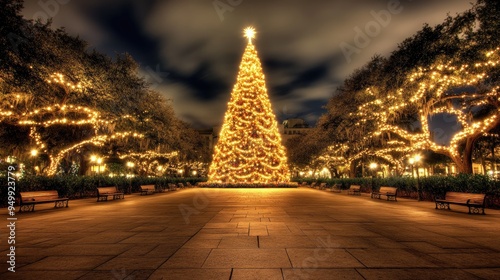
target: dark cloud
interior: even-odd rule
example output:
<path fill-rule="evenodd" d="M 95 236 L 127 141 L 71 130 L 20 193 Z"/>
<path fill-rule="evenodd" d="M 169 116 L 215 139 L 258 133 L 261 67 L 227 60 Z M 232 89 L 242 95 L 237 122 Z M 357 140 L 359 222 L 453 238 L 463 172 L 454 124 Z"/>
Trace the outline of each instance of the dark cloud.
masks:
<path fill-rule="evenodd" d="M 362 66 L 375 54 L 387 55 L 396 48 L 398 43 L 422 28 L 424 22 L 434 25 L 443 21 L 448 14 L 454 15 L 471 7 L 470 0 L 412 0 L 310 1 L 258 1 L 243 0 L 237 1 L 217 0 L 197 1 L 193 0 L 157 1 L 90 0 L 86 1 L 70 1 L 66 4 L 61 4 L 53 15 L 55 27 L 63 26 L 72 34 L 79 35 L 100 51 L 113 55 L 117 52 L 129 52 L 140 62 L 143 74 L 148 76 L 157 90 L 173 101 L 174 107 L 178 115 L 197 126 L 210 126 L 219 124 L 222 120 L 246 42 L 242 35 L 242 28 L 253 24 L 258 32 L 255 43 L 262 61 L 271 100 L 279 119 L 301 116 L 313 123 L 322 112 L 322 108 L 340 83 L 354 70 Z M 366 32 L 367 28 L 372 34 L 365 46 L 361 47 L 347 59 L 341 47 L 342 42 L 356 47 L 355 37 L 357 28 Z M 37 1 L 27 1 L 24 15 L 30 19 L 40 11 L 48 13 Z M 398 12 L 384 18 L 390 8 L 398 6 Z M 378 29 L 371 25 L 382 20 Z M 219 9 L 215 8 L 214 3 L 219 4 Z"/>

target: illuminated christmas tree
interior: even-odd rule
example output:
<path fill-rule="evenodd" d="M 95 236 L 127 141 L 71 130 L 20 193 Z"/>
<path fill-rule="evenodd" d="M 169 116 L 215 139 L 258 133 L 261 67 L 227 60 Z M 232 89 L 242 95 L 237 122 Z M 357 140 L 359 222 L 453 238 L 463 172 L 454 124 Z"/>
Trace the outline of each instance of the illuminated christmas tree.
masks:
<path fill-rule="evenodd" d="M 245 29 L 245 35 L 248 39 L 248 43 L 242 58 L 236 83 L 233 89 L 217 144 L 214 151 L 213 160 L 209 170 L 209 182 L 238 183 L 274 183 L 289 182 L 290 175 L 285 150 L 281 142 L 281 137 L 279 133 L 276 119 L 271 107 L 265 84 L 265 79 L 257 53 L 252 41 L 255 36 L 255 30 L 250 27 Z"/>

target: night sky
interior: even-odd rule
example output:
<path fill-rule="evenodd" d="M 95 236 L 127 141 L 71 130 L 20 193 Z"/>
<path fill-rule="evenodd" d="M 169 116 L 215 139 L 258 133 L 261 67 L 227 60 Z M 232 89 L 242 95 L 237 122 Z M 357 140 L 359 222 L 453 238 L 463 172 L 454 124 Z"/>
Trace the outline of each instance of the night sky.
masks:
<path fill-rule="evenodd" d="M 424 23 L 434 25 L 442 22 L 448 14 L 452 16 L 471 7 L 471 0 L 351 0 L 278 1 L 236 0 L 180 0 L 176 1 L 144 0 L 90 0 L 84 1 L 54 0 L 50 1 L 26 1 L 24 15 L 28 18 L 53 16 L 53 27 L 65 27 L 68 33 L 79 36 L 90 43 L 90 47 L 112 56 L 118 53 L 128 52 L 140 63 L 142 75 L 163 95 L 172 100 L 176 113 L 197 128 L 206 128 L 221 124 L 228 100 L 236 77 L 239 64 L 246 42 L 242 32 L 243 28 L 252 25 L 257 29 L 257 36 L 254 41 L 262 62 L 270 97 L 279 121 L 294 117 L 301 117 L 313 125 L 319 116 L 325 112 L 322 108 L 345 78 L 376 54 L 388 55 L 405 39 L 421 29 Z M 359 30 L 368 35 L 367 40 L 355 38 Z M 60 4 L 43 7 L 43 2 Z"/>

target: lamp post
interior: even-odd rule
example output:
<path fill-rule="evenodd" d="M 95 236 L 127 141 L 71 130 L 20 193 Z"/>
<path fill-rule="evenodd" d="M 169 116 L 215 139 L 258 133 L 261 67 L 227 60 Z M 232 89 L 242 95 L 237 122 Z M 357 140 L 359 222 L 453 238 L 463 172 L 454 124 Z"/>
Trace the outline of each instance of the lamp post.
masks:
<path fill-rule="evenodd" d="M 36 165 L 37 161 L 36 158 L 38 154 L 38 150 L 34 149 L 33 148 L 30 152 L 31 157 L 35 158 L 33 160 L 33 169 L 36 176 L 37 174 L 37 169 L 38 169 Z"/>
<path fill-rule="evenodd" d="M 91 155 L 90 160 L 91 164 L 92 162 L 91 171 L 92 171 L 94 172 L 94 176 L 97 176 L 97 187 L 100 187 L 100 179 L 99 175 L 101 167 L 101 165 L 103 161 L 103 159 L 95 155 Z"/>
<path fill-rule="evenodd" d="M 132 188 L 131 184 L 132 180 L 132 174 L 133 170 L 132 170 L 135 165 L 134 163 L 129 161 L 128 163 L 127 161 L 127 165 L 126 163 L 128 170 L 129 168 L 131 175 L 130 173 L 129 180 L 129 188 L 128 193 L 131 194 Z"/>
<path fill-rule="evenodd" d="M 411 167 L 411 173 L 413 179 L 414 177 L 414 163 L 415 161 L 413 157 L 410 157 L 408 161 Z"/>
<path fill-rule="evenodd" d="M 369 167 L 371 171 L 371 188 L 373 192 L 374 189 L 374 173 L 375 169 L 378 167 L 378 164 L 374 162 L 370 163 Z"/>
<path fill-rule="evenodd" d="M 420 162 L 421 158 L 421 156 L 419 155 L 415 155 L 409 159 L 409 162 L 412 167 L 412 176 L 414 179 L 414 166 L 416 166 L 416 172 L 417 182 L 416 186 L 417 192 L 417 197 L 418 201 L 421 201 L 422 199 L 421 191 L 420 189 L 419 174 L 419 170 L 418 163 Z"/>

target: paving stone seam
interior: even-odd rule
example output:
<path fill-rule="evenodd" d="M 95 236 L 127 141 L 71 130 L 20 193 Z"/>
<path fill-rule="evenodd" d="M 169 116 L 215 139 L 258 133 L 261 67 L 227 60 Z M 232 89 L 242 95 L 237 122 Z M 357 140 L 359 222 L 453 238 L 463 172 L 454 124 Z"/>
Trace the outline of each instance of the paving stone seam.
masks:
<path fill-rule="evenodd" d="M 283 268 L 280 268 L 281 275 L 282 279 L 283 280 L 285 279 L 284 272 Z"/>
<path fill-rule="evenodd" d="M 231 268 L 229 279 L 229 280 L 233 280 L 232 279 L 234 268 Z"/>
<path fill-rule="evenodd" d="M 200 227 L 200 229 L 188 239 L 174 252 L 163 262 L 153 271 L 155 271 L 159 269 L 161 267 L 172 257 L 185 245 L 195 236 L 200 232 L 203 227 Z M 155 248 L 160 246 L 162 244 L 158 244 Z M 151 249 L 150 253 L 152 251 Z M 206 259 L 205 260 L 206 262 Z"/>
<path fill-rule="evenodd" d="M 290 266 L 293 270 L 294 267 L 289 254 L 288 252 L 288 248 L 284 248 L 288 258 L 290 265 Z"/>
<path fill-rule="evenodd" d="M 362 265 L 366 268 L 367 268 L 367 266 L 353 254 L 351 253 L 349 249 L 343 249 L 344 251 L 350 255 L 355 259 Z"/>

